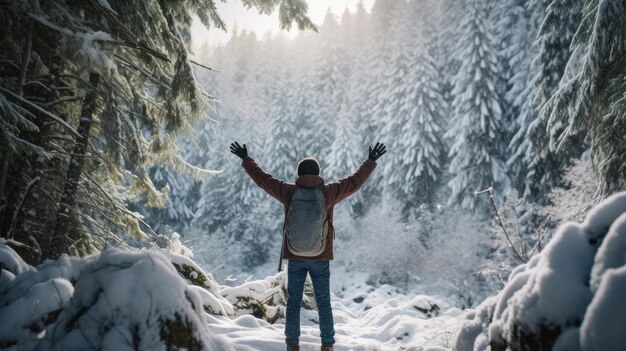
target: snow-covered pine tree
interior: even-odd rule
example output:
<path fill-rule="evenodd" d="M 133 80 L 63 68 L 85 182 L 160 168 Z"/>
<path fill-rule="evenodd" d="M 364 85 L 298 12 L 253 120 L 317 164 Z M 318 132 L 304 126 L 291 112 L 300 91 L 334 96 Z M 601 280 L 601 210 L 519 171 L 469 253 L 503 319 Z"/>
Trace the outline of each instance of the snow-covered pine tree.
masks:
<path fill-rule="evenodd" d="M 456 204 L 471 210 L 477 207 L 477 199 L 472 192 L 492 186 L 496 189 L 504 189 L 510 186 L 503 158 L 507 144 L 505 128 L 502 124 L 502 111 L 499 100 L 500 94 L 497 90 L 501 73 L 497 56 L 493 46 L 493 38 L 487 29 L 487 15 L 484 2 L 476 0 L 467 0 L 466 4 L 466 14 L 459 25 L 463 33 L 461 50 L 457 53 L 458 57 L 465 58 L 455 78 L 455 86 L 453 92 L 454 99 L 452 103 L 453 113 L 452 127 L 445 135 L 453 142 L 449 154 L 451 160 L 449 168 L 452 178 L 448 184 L 451 191 L 448 203 L 452 205 Z"/>
<path fill-rule="evenodd" d="M 514 187 L 523 193 L 526 174 L 525 164 L 519 151 L 519 144 L 530 142 L 524 138 L 526 129 L 520 128 L 520 124 L 527 119 L 532 111 L 534 88 L 531 84 L 534 76 L 531 64 L 536 55 L 537 47 L 535 40 L 540 22 L 543 18 L 543 11 L 540 5 L 527 0 L 505 0 L 497 3 L 492 14 L 493 29 L 507 81 L 507 86 L 504 98 L 507 131 L 511 137 L 507 166 Z"/>
<path fill-rule="evenodd" d="M 490 20 L 491 30 L 494 34 L 495 47 L 498 51 L 505 85 L 501 91 L 506 94 L 502 95 L 503 117 L 503 123 L 507 130 L 508 137 L 512 137 L 518 129 L 517 118 L 521 102 L 519 98 L 523 90 L 530 83 L 530 64 L 535 55 L 527 48 L 531 47 L 536 35 L 536 28 L 531 27 L 529 11 L 527 7 L 529 0 L 504 0 L 496 3 L 491 12 Z"/>
<path fill-rule="evenodd" d="M 558 87 L 570 57 L 569 49 L 573 34 L 572 26 L 576 25 L 578 6 L 573 4 L 564 8 L 551 6 L 549 1 L 536 0 L 529 2 L 528 7 L 531 12 L 531 26 L 538 28 L 538 38 L 533 44 L 532 51 L 536 56 L 531 65 L 530 70 L 531 81 L 519 96 L 521 100 L 517 119 L 518 129 L 511 142 L 512 153 L 507 163 L 517 177 L 514 183 L 525 199 L 547 204 L 550 190 L 559 183 L 564 170 L 579 150 L 568 150 L 562 153 L 557 153 L 554 143 L 549 142 L 559 135 L 562 128 L 548 128 L 547 118 L 539 113 Z"/>
<path fill-rule="evenodd" d="M 390 29 L 393 53 L 385 84 L 388 88 L 384 105 L 385 124 L 382 129 L 385 135 L 394 136 L 390 141 L 390 150 L 396 150 L 385 163 L 384 174 L 386 193 L 392 195 L 403 204 L 403 212 L 406 216 L 409 208 L 424 203 L 433 204 L 436 181 L 442 165 L 444 149 L 442 141 L 443 131 L 440 124 L 447 109 L 441 95 L 438 71 L 428 51 L 427 24 L 423 15 L 424 7 L 412 4 L 408 10 L 403 7 L 398 8 L 397 19 Z M 424 0 L 420 5 L 428 5 Z"/>
<path fill-rule="evenodd" d="M 340 107 L 336 118 L 334 127 L 335 133 L 330 155 L 327 162 L 328 171 L 325 175 L 332 179 L 337 179 L 342 178 L 351 174 L 355 171 L 366 152 L 365 148 L 358 143 L 359 139 L 356 133 L 355 123 L 353 119 L 348 102 L 346 100 Z"/>
<path fill-rule="evenodd" d="M 288 108 L 292 119 L 297 122 L 299 126 L 297 132 L 294 136 L 294 143 L 291 147 L 296 149 L 296 154 L 300 157 L 312 156 L 318 158 L 324 155 L 323 150 L 329 146 L 321 144 L 329 140 L 319 140 L 319 135 L 317 123 L 319 118 L 315 107 L 316 103 L 312 67 L 314 63 L 313 55 L 311 55 L 311 49 L 315 44 L 315 40 L 319 39 L 319 35 L 314 33 L 306 32 L 301 34 L 296 42 L 291 43 L 291 48 L 289 55 L 285 61 L 285 67 L 288 67 L 289 71 L 283 73 L 283 79 L 289 79 L 280 83 L 289 85 L 288 94 Z"/>
<path fill-rule="evenodd" d="M 412 68 L 405 77 L 403 97 L 399 107 L 395 112 L 397 127 L 390 145 L 391 149 L 396 150 L 400 162 L 389 162 L 385 168 L 385 175 L 388 179 L 389 191 L 395 189 L 400 191 L 399 197 L 405 205 L 405 212 L 410 208 L 416 208 L 424 202 L 432 210 L 435 204 L 435 191 L 439 185 L 441 173 L 445 162 L 446 146 L 443 140 L 444 131 L 442 127 L 448 107 L 442 95 L 440 81 L 440 76 L 434 59 L 430 56 L 426 47 L 415 46 L 408 60 L 412 64 Z"/>
<path fill-rule="evenodd" d="M 267 168 L 275 177 L 289 181 L 295 179 L 297 162 L 299 161 L 299 156 L 297 150 L 299 141 L 297 137 L 298 135 L 299 124 L 294 119 L 288 105 L 288 96 L 287 87 L 283 86 L 279 86 L 274 88 L 274 96 L 272 100 L 272 104 L 268 113 L 268 118 L 271 124 L 269 139 L 270 143 L 269 150 L 270 150 Z"/>
<path fill-rule="evenodd" d="M 626 130 L 626 100 L 623 95 L 626 90 L 626 4 L 619 0 L 582 0 L 582 18 L 573 40 L 575 45 L 585 47 L 582 65 L 575 76 L 556 92 L 547 105 L 545 113 L 550 119 L 549 127 L 554 128 L 565 122 L 565 131 L 558 137 L 562 149 L 572 144 L 566 140 L 588 131 L 595 168 L 601 176 L 601 195 L 605 196 L 626 187 L 626 144 L 624 137 Z M 547 35 L 564 35 L 554 26 L 546 29 Z M 569 11 L 564 7 L 560 7 L 560 11 Z M 558 5 L 556 0 L 552 6 Z"/>
<path fill-rule="evenodd" d="M 355 111 L 360 114 L 357 117 L 357 133 L 361 138 L 363 147 L 372 146 L 378 141 L 388 142 L 388 136 L 383 134 L 382 127 L 385 123 L 384 110 L 384 99 L 386 87 L 383 85 L 385 73 L 390 69 L 391 42 L 390 29 L 396 13 L 395 8 L 401 6 L 406 6 L 406 0 L 376 0 L 368 17 L 365 28 L 366 38 L 356 69 L 362 77 L 363 81 L 354 92 L 353 95 L 362 98 L 362 108 Z M 368 180 L 368 186 L 361 190 L 361 195 L 371 201 L 381 196 L 384 182 L 382 172 L 375 172 Z M 391 150 L 388 159 L 392 155 Z"/>
<path fill-rule="evenodd" d="M 374 112 L 379 117 L 375 120 L 377 129 L 390 136 L 396 134 L 400 125 L 400 115 L 402 108 L 411 108 L 403 105 L 406 91 L 410 82 L 406 78 L 414 63 L 408 59 L 416 44 L 421 50 L 424 46 L 418 44 L 424 41 L 416 28 L 419 27 L 413 14 L 407 11 L 408 6 L 403 2 L 395 8 L 393 15 L 395 19 L 391 24 L 388 33 L 388 46 L 390 51 L 386 67 L 378 78 L 376 95 L 378 100 Z M 397 157 L 391 157 L 388 164 L 395 168 L 394 164 L 402 161 Z M 384 174 L 386 179 L 388 174 Z"/>
<path fill-rule="evenodd" d="M 436 28 L 432 54 L 437 60 L 443 83 L 442 86 L 444 98 L 450 105 L 453 99 L 452 92 L 454 88 L 454 78 L 460 67 L 462 59 L 456 55 L 458 47 L 461 43 L 461 39 L 462 31 L 459 25 L 465 15 L 464 6 L 459 6 L 459 1 L 449 0 L 438 1 L 439 16 L 440 20 L 432 26 Z"/>
<path fill-rule="evenodd" d="M 367 80 L 367 84 L 364 84 L 358 94 L 365 97 L 364 115 L 357 119 L 368 122 L 360 124 L 360 129 L 359 133 L 363 136 L 365 144 L 373 142 L 376 137 L 373 132 L 384 123 L 378 121 L 382 116 L 380 109 L 382 108 L 381 101 L 385 87 L 381 85 L 382 77 L 385 71 L 389 69 L 389 58 L 391 54 L 390 28 L 394 20 L 395 8 L 399 6 L 405 6 L 406 0 L 377 0 L 373 6 L 366 25 L 366 35 L 367 39 L 363 48 L 361 64 L 359 66 L 359 71 Z"/>
<path fill-rule="evenodd" d="M 367 98 L 362 92 L 368 81 L 367 75 L 362 69 L 365 65 L 366 56 L 363 50 L 367 42 L 367 27 L 369 18 L 361 0 L 357 5 L 356 13 L 344 12 L 341 23 L 344 34 L 344 40 L 346 44 L 345 61 L 351 63 L 348 68 L 349 78 L 345 86 L 348 104 L 342 107 L 341 114 L 348 114 L 354 129 L 352 144 L 355 149 L 352 156 L 346 155 L 348 157 L 354 157 L 353 163 L 357 166 L 366 157 L 367 145 L 375 136 L 364 134 L 373 116 L 366 110 Z M 364 214 L 372 203 L 366 200 L 363 190 L 367 191 L 372 188 L 369 185 L 350 198 L 351 207 L 350 211 L 353 216 L 360 216 Z M 344 174 L 337 176 L 344 176 L 355 170 L 351 169 Z"/>
<path fill-rule="evenodd" d="M 382 32 L 373 38 L 370 48 L 373 52 L 370 58 L 370 80 L 367 93 L 368 103 L 368 108 L 375 118 L 372 117 L 369 132 L 372 133 L 376 130 L 380 131 L 384 129 L 391 123 L 394 116 L 390 116 L 386 111 L 389 105 L 399 102 L 398 88 L 399 82 L 408 70 L 406 60 L 408 48 L 411 37 L 404 37 L 413 19 L 407 15 L 408 6 L 406 0 L 394 1 L 394 5 L 386 4 L 388 8 L 375 16 L 372 8 L 372 30 Z M 384 1 L 378 0 L 374 6 Z M 381 41 L 377 43 L 373 40 Z"/>
<path fill-rule="evenodd" d="M 335 134 L 333 129 L 334 123 L 339 113 L 341 107 L 345 102 L 347 98 L 345 83 L 347 79 L 347 62 L 345 62 L 345 49 L 342 43 L 343 31 L 333 14 L 329 11 L 326 15 L 323 23 L 320 27 L 320 35 L 316 48 L 316 60 L 313 69 L 314 73 L 311 77 L 313 81 L 313 87 L 316 92 L 314 105 L 316 113 L 312 126 L 315 131 L 314 137 L 319 149 L 318 160 L 324 164 L 330 155 Z"/>

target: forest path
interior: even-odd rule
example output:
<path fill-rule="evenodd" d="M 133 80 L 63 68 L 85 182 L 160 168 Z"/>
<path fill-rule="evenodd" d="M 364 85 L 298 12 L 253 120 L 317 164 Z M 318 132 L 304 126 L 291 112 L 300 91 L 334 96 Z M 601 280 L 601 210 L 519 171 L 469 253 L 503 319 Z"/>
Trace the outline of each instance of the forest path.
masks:
<path fill-rule="evenodd" d="M 452 308 L 440 300 L 425 295 L 411 296 L 398 293 L 395 288 L 387 286 L 367 292 L 346 291 L 343 298 L 333 295 L 332 301 L 335 323 L 336 337 L 335 351 L 387 351 L 450 350 L 454 333 L 461 319 L 462 311 L 456 308 Z M 212 317 L 211 331 L 228 339 L 238 351 L 258 350 L 269 351 L 281 351 L 285 349 L 284 338 L 284 323 L 278 323 L 271 325 L 250 315 L 245 315 L 232 320 L 222 317 Z M 302 310 L 300 346 L 302 351 L 319 350 L 320 342 L 316 311 Z"/>

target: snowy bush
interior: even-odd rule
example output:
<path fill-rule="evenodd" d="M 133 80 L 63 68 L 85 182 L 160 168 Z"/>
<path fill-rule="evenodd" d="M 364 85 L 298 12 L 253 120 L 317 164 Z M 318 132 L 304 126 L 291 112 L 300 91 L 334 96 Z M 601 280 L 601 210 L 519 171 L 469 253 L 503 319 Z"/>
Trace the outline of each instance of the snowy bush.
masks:
<path fill-rule="evenodd" d="M 97 349 L 120 350 L 168 350 L 177 349 L 200 350 L 231 350 L 229 346 L 211 333 L 206 326 L 205 310 L 215 314 L 232 314 L 232 306 L 219 295 L 219 286 L 195 264 L 183 256 L 167 255 L 149 251 L 125 251 L 111 248 L 81 261 L 64 256 L 55 261 L 48 261 L 37 268 L 27 266 L 19 260 L 11 249 L 3 245 L 0 249 L 0 255 L 3 266 L 2 300 L 0 304 L 0 347 L 14 346 L 22 350 L 48 349 L 53 350 L 74 350 Z M 3 278 L 10 276 L 3 267 L 12 268 L 5 262 L 14 262 L 13 267 L 21 267 L 22 272 L 6 285 Z"/>
<path fill-rule="evenodd" d="M 455 350 L 490 350 L 494 351 L 510 349 L 518 350 L 623 350 L 626 346 L 626 335 L 623 331 L 626 324 L 626 235 L 626 191 L 609 197 L 591 210 L 582 224 L 568 223 L 561 225 L 542 253 L 534 257 L 526 264 L 518 266 L 511 274 L 508 282 L 500 294 L 483 302 L 476 310 L 467 313 L 455 341 Z"/>
<path fill-rule="evenodd" d="M 474 303 L 495 292 L 499 287 L 485 275 L 485 271 L 492 270 L 490 261 L 484 259 L 492 252 L 489 243 L 490 239 L 482 221 L 469 212 L 445 209 L 434 218 L 428 245 L 430 250 L 421 257 L 419 264 L 416 268 L 421 276 L 431 286 L 429 292 L 454 296 L 458 306 L 465 307 L 472 307 Z"/>
<path fill-rule="evenodd" d="M 411 267 L 417 267 L 421 257 L 427 253 L 421 241 L 419 224 L 409 225 L 402 222 L 399 211 L 392 204 L 384 204 L 383 208 L 371 211 L 358 225 L 357 230 L 346 228 L 346 231 L 351 231 L 348 241 L 337 246 L 348 252 L 338 252 L 337 256 L 347 255 L 355 269 L 369 273 L 371 285 L 390 284 L 406 289 L 410 283 L 415 283 L 417 274 L 415 270 L 406 268 Z M 342 232 L 338 232 L 338 239 L 342 236 Z"/>

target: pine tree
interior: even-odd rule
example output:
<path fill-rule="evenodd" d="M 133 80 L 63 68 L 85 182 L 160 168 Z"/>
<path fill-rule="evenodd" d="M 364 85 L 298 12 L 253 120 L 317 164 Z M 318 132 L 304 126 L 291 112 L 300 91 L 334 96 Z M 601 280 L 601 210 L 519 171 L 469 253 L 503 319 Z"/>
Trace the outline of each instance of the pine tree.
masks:
<path fill-rule="evenodd" d="M 317 45 L 316 60 L 313 77 L 313 87 L 316 92 L 314 105 L 316 112 L 312 125 L 314 132 L 313 137 L 319 145 L 318 158 L 322 163 L 330 156 L 334 133 L 332 127 L 342 105 L 346 102 L 347 96 L 344 86 L 347 78 L 347 65 L 344 59 L 345 51 L 341 44 L 343 32 L 332 13 L 328 12 L 320 29 L 320 37 Z"/>
<path fill-rule="evenodd" d="M 559 184 L 564 170 L 570 163 L 572 158 L 580 153 L 580 146 L 558 153 L 554 141 L 562 131 L 562 127 L 555 125 L 548 128 L 547 118 L 539 113 L 546 105 L 551 96 L 556 92 L 570 57 L 569 49 L 573 33 L 572 26 L 576 24 L 578 16 L 578 5 L 573 3 L 561 8 L 537 1 L 531 1 L 528 6 L 534 12 L 532 22 L 536 25 L 541 23 L 538 40 L 534 43 L 537 47 L 532 50 L 536 56 L 530 68 L 532 79 L 520 96 L 522 101 L 518 118 L 519 129 L 512 139 L 511 145 L 514 149 L 507 163 L 519 174 L 516 184 L 523 192 L 523 198 L 541 203 L 549 201 L 546 195 L 551 188 Z"/>
<path fill-rule="evenodd" d="M 315 45 L 315 41 L 319 38 L 318 34 L 307 32 L 301 34 L 296 42 L 292 44 L 285 66 L 291 63 L 288 67 L 288 71 L 282 71 L 281 76 L 284 80 L 280 83 L 289 85 L 287 102 L 290 115 L 299 126 L 294 136 L 292 148 L 296 149 L 296 155 L 300 158 L 311 156 L 318 158 L 324 157 L 324 150 L 329 145 L 322 145 L 331 138 L 320 139 L 319 116 L 316 108 L 315 83 L 312 77 L 314 73 L 311 68 L 314 64 L 314 60 L 311 54 L 311 47 Z"/>
<path fill-rule="evenodd" d="M 574 44 L 585 47 L 581 66 L 577 71 L 575 76 L 557 91 L 546 106 L 544 119 L 549 117 L 549 127 L 554 128 L 563 126 L 565 131 L 557 136 L 561 149 L 571 147 L 572 143 L 568 140 L 588 130 L 595 167 L 602 178 L 601 194 L 605 196 L 626 187 L 626 157 L 624 135 L 626 128 L 625 106 L 623 93 L 626 89 L 626 30 L 624 24 L 626 20 L 626 6 L 622 0 L 588 0 L 583 2 L 581 20 L 573 39 Z M 551 6 L 562 12 L 569 13 L 571 4 L 560 1 L 554 1 Z M 555 35 L 562 34 L 556 26 L 546 27 L 546 34 Z"/>
<path fill-rule="evenodd" d="M 496 3 L 491 14 L 491 30 L 494 34 L 495 47 L 498 51 L 505 85 L 500 91 L 505 93 L 500 103 L 505 107 L 503 112 L 504 118 L 503 123 L 507 128 L 508 136 L 513 136 L 518 129 L 517 118 L 521 102 L 519 98 L 524 88 L 529 84 L 530 64 L 533 58 L 532 52 L 527 49 L 532 46 L 536 34 L 535 29 L 531 26 L 529 12 L 527 8 L 528 0 L 504 0 Z"/>
<path fill-rule="evenodd" d="M 446 149 L 443 139 L 444 131 L 441 124 L 448 109 L 442 95 L 436 63 L 425 47 L 416 46 L 408 61 L 414 64 L 403 82 L 404 89 L 398 109 L 391 112 L 396 117 L 395 121 L 394 136 L 390 148 L 398 151 L 398 157 L 387 163 L 385 167 L 385 176 L 388 180 L 389 191 L 395 190 L 399 197 L 405 205 L 404 212 L 425 202 L 432 210 L 435 202 L 435 193 L 443 168 Z"/>
<path fill-rule="evenodd" d="M 332 146 L 331 153 L 328 160 L 328 171 L 326 175 L 333 179 L 337 179 L 342 178 L 351 174 L 355 171 L 359 164 L 358 163 L 365 154 L 364 148 L 358 144 L 358 140 L 353 116 L 350 112 L 347 102 L 340 107 L 336 120 L 334 140 Z"/>
<path fill-rule="evenodd" d="M 362 75 L 363 83 L 359 84 L 358 89 L 353 94 L 361 100 L 361 107 L 357 112 L 357 131 L 362 139 L 361 144 L 365 147 L 373 145 L 378 141 L 388 142 L 382 132 L 382 127 L 385 123 L 384 112 L 384 94 L 387 86 L 383 84 L 386 71 L 390 69 L 391 42 L 390 29 L 393 22 L 397 7 L 406 5 L 404 0 L 377 0 L 373 6 L 365 27 L 366 39 L 362 49 L 361 58 L 356 66 L 359 75 Z M 380 198 L 384 182 L 381 172 L 375 172 L 368 180 L 368 186 L 361 190 L 361 196 L 370 200 Z"/>
<path fill-rule="evenodd" d="M 269 137 L 271 141 L 271 158 L 267 166 L 269 170 L 275 177 L 286 180 L 291 180 L 295 179 L 297 162 L 299 161 L 299 156 L 296 149 L 298 143 L 297 134 L 298 125 L 290 111 L 287 104 L 288 96 L 286 87 L 276 87 L 272 106 L 268 114 L 271 125 L 271 131 Z"/>
<path fill-rule="evenodd" d="M 449 204 L 458 204 L 463 208 L 474 209 L 477 202 L 472 192 L 493 186 L 497 189 L 506 189 L 508 182 L 503 157 L 505 146 L 505 133 L 502 124 L 502 111 L 499 101 L 500 94 L 497 90 L 500 72 L 499 61 L 493 49 L 493 39 L 486 28 L 487 16 L 484 6 L 480 1 L 470 0 L 467 4 L 467 14 L 459 25 L 464 34 L 460 42 L 465 45 L 457 55 L 465 58 L 455 78 L 455 87 L 453 91 L 453 127 L 445 134 L 453 143 L 449 153 L 451 160 L 449 170 L 453 177 L 448 184 L 451 190 Z"/>

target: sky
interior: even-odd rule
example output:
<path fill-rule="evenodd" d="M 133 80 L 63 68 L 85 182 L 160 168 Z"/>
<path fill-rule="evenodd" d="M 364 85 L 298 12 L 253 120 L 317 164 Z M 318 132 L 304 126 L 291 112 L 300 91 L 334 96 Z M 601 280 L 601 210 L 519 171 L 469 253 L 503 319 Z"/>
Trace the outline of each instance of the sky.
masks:
<path fill-rule="evenodd" d="M 226 33 L 219 29 L 213 28 L 207 30 L 197 19 L 192 26 L 192 41 L 195 49 L 204 45 L 215 46 L 227 42 L 236 27 L 238 31 L 245 30 L 257 32 L 257 38 L 261 38 L 268 32 L 276 33 L 280 31 L 277 10 L 271 15 L 260 15 L 255 8 L 247 10 L 239 0 L 228 0 L 226 3 L 216 2 L 218 12 L 226 24 L 229 32 Z M 375 0 L 306 0 L 309 6 L 308 15 L 315 24 L 321 25 L 328 9 L 339 18 L 347 7 L 351 12 L 355 12 L 358 2 L 362 1 L 366 10 L 370 11 Z M 287 36 L 295 37 L 298 31 L 294 24 Z"/>

